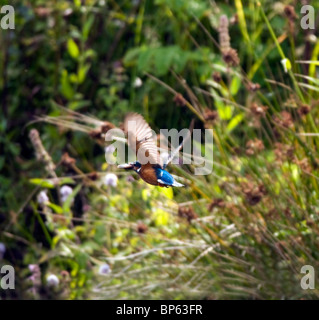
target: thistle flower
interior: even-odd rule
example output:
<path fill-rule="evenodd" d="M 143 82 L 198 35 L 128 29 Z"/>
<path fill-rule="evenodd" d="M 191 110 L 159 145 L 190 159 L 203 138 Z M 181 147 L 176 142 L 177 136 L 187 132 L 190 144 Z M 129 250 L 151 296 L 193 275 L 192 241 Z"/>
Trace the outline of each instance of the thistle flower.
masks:
<path fill-rule="evenodd" d="M 64 203 L 67 199 L 70 194 L 72 194 L 73 190 L 70 186 L 65 185 L 60 189 L 61 201 Z"/>
<path fill-rule="evenodd" d="M 0 242 L 0 260 L 3 259 L 4 255 L 6 251 L 6 247 L 4 243 Z"/>
<path fill-rule="evenodd" d="M 106 186 L 110 186 L 115 187 L 117 186 L 118 180 L 117 176 L 113 173 L 109 173 L 107 174 L 106 174 L 103 180 L 103 182 Z"/>
<path fill-rule="evenodd" d="M 60 282 L 57 276 L 53 274 L 51 274 L 47 276 L 46 280 L 47 286 L 52 287 L 56 287 L 58 286 Z"/>
<path fill-rule="evenodd" d="M 111 273 L 111 269 L 109 265 L 107 264 L 102 264 L 101 266 L 100 264 L 99 270 L 99 274 L 102 275 L 107 275 Z"/>
<path fill-rule="evenodd" d="M 45 204 L 49 203 L 49 199 L 47 195 L 46 191 L 42 191 L 38 194 L 37 199 L 38 204 L 43 205 L 47 205 Z"/>

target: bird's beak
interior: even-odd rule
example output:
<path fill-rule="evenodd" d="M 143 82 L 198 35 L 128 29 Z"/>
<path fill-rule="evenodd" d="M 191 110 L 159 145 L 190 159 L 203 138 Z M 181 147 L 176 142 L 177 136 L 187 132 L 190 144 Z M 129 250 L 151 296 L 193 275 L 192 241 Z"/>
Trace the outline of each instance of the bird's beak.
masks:
<path fill-rule="evenodd" d="M 119 167 L 117 168 L 122 169 L 132 169 L 135 167 L 131 164 L 122 164 L 117 166 Z"/>

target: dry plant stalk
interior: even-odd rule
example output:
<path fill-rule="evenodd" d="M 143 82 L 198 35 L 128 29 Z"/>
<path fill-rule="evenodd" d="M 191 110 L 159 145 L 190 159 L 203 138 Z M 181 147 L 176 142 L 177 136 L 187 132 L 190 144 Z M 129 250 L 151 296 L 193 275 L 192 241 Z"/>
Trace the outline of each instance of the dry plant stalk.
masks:
<path fill-rule="evenodd" d="M 54 170 L 55 170 L 56 167 L 47 151 L 45 149 L 40 138 L 39 133 L 36 129 L 32 129 L 29 134 L 29 137 L 32 144 L 35 150 L 35 152 L 37 160 L 41 161 L 45 164 L 45 168 L 48 173 L 49 173 L 51 177 L 56 178 L 57 176 Z"/>

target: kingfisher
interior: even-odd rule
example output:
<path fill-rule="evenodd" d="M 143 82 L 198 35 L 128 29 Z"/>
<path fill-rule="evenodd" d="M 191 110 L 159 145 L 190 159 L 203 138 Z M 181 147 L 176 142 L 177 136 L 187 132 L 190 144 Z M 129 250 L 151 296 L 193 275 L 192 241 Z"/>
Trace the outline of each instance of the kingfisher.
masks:
<path fill-rule="evenodd" d="M 152 131 L 150 127 L 143 117 L 143 116 L 137 113 L 130 113 L 125 117 L 124 124 L 124 130 L 128 135 L 128 146 L 136 153 L 137 161 L 119 165 L 118 168 L 135 171 L 146 183 L 157 186 L 164 187 L 183 187 L 184 185 L 176 181 L 172 175 L 164 169 L 182 147 L 183 141 L 179 146 L 164 163 L 158 151 L 156 143 L 152 135 Z M 135 131 L 130 127 L 130 123 L 135 125 Z"/>

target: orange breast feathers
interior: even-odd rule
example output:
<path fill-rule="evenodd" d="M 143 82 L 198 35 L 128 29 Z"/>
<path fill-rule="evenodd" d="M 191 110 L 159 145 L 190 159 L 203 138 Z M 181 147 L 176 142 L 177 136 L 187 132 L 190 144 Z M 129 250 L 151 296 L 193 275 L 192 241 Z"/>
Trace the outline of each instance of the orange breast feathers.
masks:
<path fill-rule="evenodd" d="M 157 179 L 156 172 L 154 168 L 151 164 L 145 164 L 147 165 L 142 165 L 141 169 L 139 173 L 140 177 L 145 181 L 150 184 L 154 185 L 158 185 Z"/>

